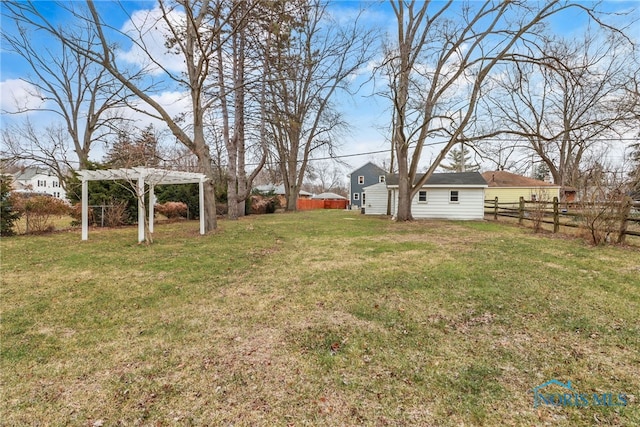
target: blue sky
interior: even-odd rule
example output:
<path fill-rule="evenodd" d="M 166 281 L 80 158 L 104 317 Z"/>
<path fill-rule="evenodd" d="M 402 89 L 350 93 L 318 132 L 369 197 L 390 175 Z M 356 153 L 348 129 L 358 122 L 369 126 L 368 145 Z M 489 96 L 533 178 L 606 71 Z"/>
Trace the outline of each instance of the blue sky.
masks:
<path fill-rule="evenodd" d="M 340 98 L 337 103 L 351 125 L 350 133 L 344 137 L 344 142 L 338 153 L 347 156 L 343 160 L 353 169 L 371 160 L 380 161 L 389 158 L 389 154 L 369 154 L 389 149 L 387 131 L 390 119 L 390 112 L 387 101 L 373 95 L 374 89 L 369 82 L 354 98 L 344 97 Z M 27 64 L 19 56 L 6 51 L 4 44 L 0 53 L 0 90 L 2 110 L 11 110 L 12 98 L 24 93 L 19 79 L 29 72 Z M 367 25 L 389 31 L 393 29 L 394 18 L 387 3 L 383 1 L 339 1 L 332 6 L 339 16 L 349 17 L 360 5 L 367 8 L 364 18 Z M 576 8 L 553 18 L 550 22 L 553 31 L 562 35 L 580 34 L 587 24 L 587 18 Z M 99 1 L 98 6 L 102 16 L 107 18 L 114 26 L 121 28 L 126 22 L 127 16 L 116 3 L 109 1 Z M 638 7 L 640 3 L 636 1 L 609 1 L 602 4 L 602 9 L 608 12 L 625 12 Z M 51 2 L 38 1 L 38 6 L 48 17 L 64 25 L 65 15 Z M 129 12 L 152 8 L 155 2 L 149 1 L 129 1 L 122 4 Z M 640 41 L 640 25 L 627 29 L 629 37 Z M 3 114 L 0 125 L 4 126 L 17 117 Z M 11 31 L 12 25 L 3 16 L 2 21 L 3 31 Z M 630 18 L 610 15 L 607 20 L 628 22 Z M 424 157 L 426 163 L 433 152 L 427 150 Z M 38 120 L 44 122 L 50 118 L 41 114 Z M 93 157 L 99 160 L 101 153 L 98 149 Z M 165 94 L 165 99 L 171 100 L 171 94 Z M 364 80 L 365 76 L 361 76 L 360 83 Z M 34 39 L 40 42 L 37 34 Z M 381 79 L 378 84 L 384 84 Z"/>

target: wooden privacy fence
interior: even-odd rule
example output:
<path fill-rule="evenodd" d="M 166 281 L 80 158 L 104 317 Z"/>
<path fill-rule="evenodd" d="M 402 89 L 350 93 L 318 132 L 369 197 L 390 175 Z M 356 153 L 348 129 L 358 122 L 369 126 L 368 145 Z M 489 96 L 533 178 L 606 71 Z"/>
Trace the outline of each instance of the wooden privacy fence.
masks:
<path fill-rule="evenodd" d="M 335 200 L 313 199 L 297 199 L 297 209 L 300 210 L 328 209 L 346 209 L 347 204 L 349 200 Z"/>
<path fill-rule="evenodd" d="M 615 224 L 615 231 L 618 235 L 618 242 L 623 243 L 627 235 L 640 237 L 640 203 L 629 200 L 624 202 L 592 203 L 560 203 L 555 196 L 552 201 L 528 201 L 521 197 L 518 203 L 509 202 L 501 203 L 496 196 L 494 200 L 485 200 L 485 214 L 492 215 L 495 221 L 500 217 L 517 218 L 520 225 L 529 220 L 538 226 L 541 224 L 552 224 L 554 234 L 559 231 L 560 226 L 577 228 L 584 227 L 590 221 L 607 221 L 608 225 Z M 637 230 L 631 229 L 635 225 Z"/>

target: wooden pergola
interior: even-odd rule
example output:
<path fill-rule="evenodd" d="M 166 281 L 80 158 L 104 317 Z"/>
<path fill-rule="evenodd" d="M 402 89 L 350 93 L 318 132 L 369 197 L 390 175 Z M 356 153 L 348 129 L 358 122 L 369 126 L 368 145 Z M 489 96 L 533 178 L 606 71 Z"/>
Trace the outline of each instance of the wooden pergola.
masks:
<path fill-rule="evenodd" d="M 78 172 L 82 180 L 82 240 L 88 240 L 88 182 L 106 180 L 126 180 L 133 184 L 138 183 L 136 188 L 138 199 L 138 242 L 145 241 L 144 230 L 145 211 L 144 206 L 144 194 L 145 184 L 149 185 L 148 207 L 149 231 L 153 232 L 154 203 L 153 199 L 154 185 L 199 183 L 200 234 L 205 234 L 204 211 L 204 182 L 208 179 L 204 174 L 198 173 L 175 171 L 151 168 L 136 167 L 132 168 L 125 168 L 101 170 L 82 170 Z"/>

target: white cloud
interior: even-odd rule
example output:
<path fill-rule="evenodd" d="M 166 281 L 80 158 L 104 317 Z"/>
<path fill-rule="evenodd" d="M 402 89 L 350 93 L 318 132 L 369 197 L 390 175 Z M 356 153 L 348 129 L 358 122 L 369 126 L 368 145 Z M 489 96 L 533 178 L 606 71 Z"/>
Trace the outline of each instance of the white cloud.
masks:
<path fill-rule="evenodd" d="M 157 5 L 154 9 L 138 10 L 131 15 L 131 19 L 124 24 L 121 31 L 136 41 L 128 50 L 120 50 L 117 55 L 118 59 L 138 66 L 153 74 L 159 74 L 163 72 L 163 68 L 171 72 L 181 72 L 185 69 L 182 57 L 169 52 L 165 44 L 170 31 L 166 21 L 163 17 L 163 13 Z M 180 26 L 185 19 L 184 13 L 173 10 L 167 16 L 172 25 Z"/>
<path fill-rule="evenodd" d="M 37 109 L 42 107 L 44 103 L 44 99 L 36 95 L 37 91 L 35 87 L 29 83 L 19 79 L 10 79 L 0 82 L 0 110 L 3 112 L 15 113 L 14 112 Z"/>

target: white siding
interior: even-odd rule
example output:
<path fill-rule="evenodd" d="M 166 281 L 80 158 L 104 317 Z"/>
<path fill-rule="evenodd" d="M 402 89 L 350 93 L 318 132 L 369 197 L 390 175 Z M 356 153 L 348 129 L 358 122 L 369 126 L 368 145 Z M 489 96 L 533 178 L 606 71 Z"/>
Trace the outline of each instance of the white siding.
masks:
<path fill-rule="evenodd" d="M 386 215 L 387 211 L 387 200 L 388 195 L 387 188 L 385 183 L 379 183 L 363 188 L 365 195 L 366 193 L 365 208 L 365 215 Z"/>
<path fill-rule="evenodd" d="M 418 202 L 418 193 L 412 201 L 412 214 L 415 219 L 441 219 L 464 220 L 480 220 L 484 219 L 484 188 L 433 188 L 425 187 L 422 189 L 427 191 L 427 202 Z M 392 213 L 394 216 L 397 212 L 397 190 L 393 190 Z M 458 191 L 459 198 L 459 202 L 453 203 L 449 201 L 450 193 L 451 190 Z"/>

